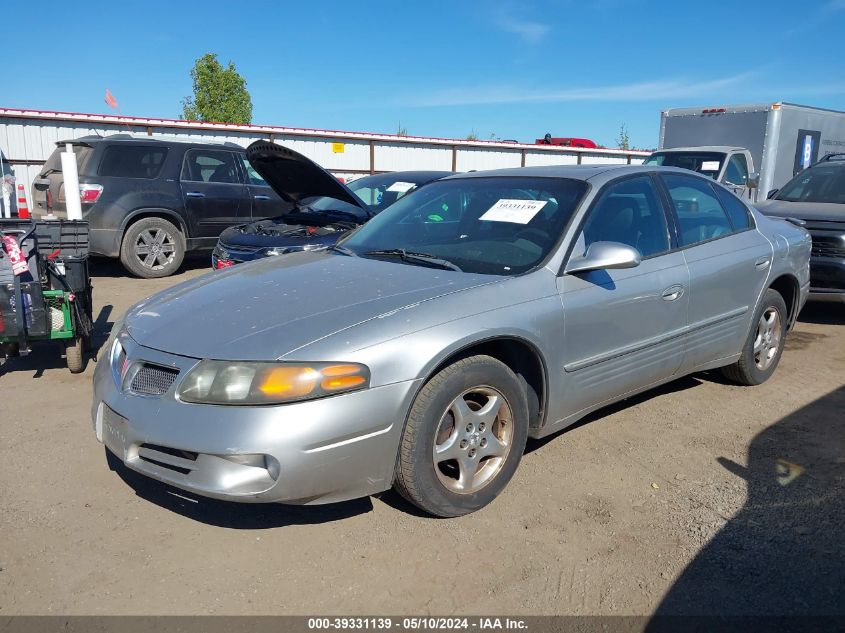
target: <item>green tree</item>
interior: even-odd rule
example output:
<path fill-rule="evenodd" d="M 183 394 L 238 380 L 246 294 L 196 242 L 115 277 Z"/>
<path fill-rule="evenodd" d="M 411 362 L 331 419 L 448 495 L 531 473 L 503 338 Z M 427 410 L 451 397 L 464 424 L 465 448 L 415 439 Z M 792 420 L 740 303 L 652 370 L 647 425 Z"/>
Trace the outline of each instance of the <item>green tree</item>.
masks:
<path fill-rule="evenodd" d="M 401 136 L 407 136 L 407 128 L 402 126 L 401 121 L 399 121 L 397 130 L 396 135 Z"/>
<path fill-rule="evenodd" d="M 623 123 L 620 128 L 620 131 L 617 137 L 616 142 L 619 149 L 626 150 L 630 150 L 630 142 L 628 133 L 626 125 Z"/>
<path fill-rule="evenodd" d="M 251 123 L 253 107 L 251 97 L 246 88 L 246 80 L 237 71 L 231 60 L 226 68 L 218 61 L 216 53 L 207 53 L 197 60 L 190 73 L 193 83 L 193 96 L 186 97 L 183 101 L 183 117 L 187 120 L 245 124 Z"/>
<path fill-rule="evenodd" d="M 470 141 L 475 141 L 479 140 L 479 137 L 477 132 L 473 129 L 465 138 L 465 140 Z"/>

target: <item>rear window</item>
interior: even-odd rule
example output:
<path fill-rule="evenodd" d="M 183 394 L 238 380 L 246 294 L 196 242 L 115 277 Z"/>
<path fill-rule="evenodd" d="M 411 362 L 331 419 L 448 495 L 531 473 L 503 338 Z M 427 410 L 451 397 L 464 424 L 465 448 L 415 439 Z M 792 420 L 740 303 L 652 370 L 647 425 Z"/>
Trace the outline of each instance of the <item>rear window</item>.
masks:
<path fill-rule="evenodd" d="M 717 152 L 654 152 L 643 164 L 651 166 L 666 166 L 682 168 L 698 172 L 715 180 L 719 173 L 726 154 Z"/>
<path fill-rule="evenodd" d="M 41 171 L 41 175 L 61 171 L 61 154 L 65 149 L 64 144 L 54 150 L 45 163 Z M 82 173 L 82 168 L 84 164 L 91 152 L 92 148 L 84 145 L 71 145 L 76 156 L 78 173 Z"/>
<path fill-rule="evenodd" d="M 107 176 L 146 179 L 156 178 L 159 174 L 167 153 L 167 148 L 156 146 L 145 146 L 111 145 L 106 148 L 100 163 L 99 176 Z"/>

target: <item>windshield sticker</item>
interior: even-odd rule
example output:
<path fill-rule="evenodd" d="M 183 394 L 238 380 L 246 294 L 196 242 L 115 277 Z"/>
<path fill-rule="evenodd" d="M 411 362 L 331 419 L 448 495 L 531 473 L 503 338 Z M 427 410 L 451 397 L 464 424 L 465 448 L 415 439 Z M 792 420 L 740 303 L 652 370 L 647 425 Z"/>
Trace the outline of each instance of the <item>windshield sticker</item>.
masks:
<path fill-rule="evenodd" d="M 505 199 L 500 199 L 478 219 L 480 220 L 506 222 L 521 224 L 528 224 L 542 208 L 546 205 L 547 201 L 531 200 Z"/>
<path fill-rule="evenodd" d="M 392 192 L 406 193 L 408 191 L 412 188 L 416 186 L 415 183 L 404 182 L 402 181 L 395 182 L 387 188 L 387 191 Z"/>
<path fill-rule="evenodd" d="M 719 171 L 720 167 L 720 161 L 702 161 L 701 171 Z"/>

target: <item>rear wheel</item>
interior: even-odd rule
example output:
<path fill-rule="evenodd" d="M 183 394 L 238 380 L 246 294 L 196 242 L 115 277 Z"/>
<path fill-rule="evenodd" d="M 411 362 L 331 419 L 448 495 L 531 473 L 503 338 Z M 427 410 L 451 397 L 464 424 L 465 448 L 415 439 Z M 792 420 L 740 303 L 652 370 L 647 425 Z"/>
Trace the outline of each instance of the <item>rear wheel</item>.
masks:
<path fill-rule="evenodd" d="M 443 369 L 425 385 L 413 404 L 402 440 L 398 462 L 396 487 L 403 496 L 426 512 L 443 517 L 454 517 L 478 510 L 488 504 L 502 491 L 514 474 L 523 453 L 527 437 L 528 413 L 525 395 L 519 380 L 506 365 L 489 356 L 474 356 L 457 362 Z"/>
<path fill-rule="evenodd" d="M 120 258 L 123 265 L 131 274 L 143 278 L 157 278 L 169 276 L 176 272 L 184 259 L 185 249 L 184 237 L 178 228 L 167 220 L 157 217 L 147 217 L 137 221 L 125 231 L 121 247 Z"/>
<path fill-rule="evenodd" d="M 784 346 L 787 326 L 787 309 L 783 297 L 775 290 L 769 289 L 763 294 L 763 299 L 755 314 L 751 330 L 744 346 L 741 357 L 735 364 L 722 369 L 724 375 L 731 380 L 740 384 L 752 386 L 765 382 L 774 372 L 780 360 Z"/>
<path fill-rule="evenodd" d="M 85 338 L 81 336 L 65 340 L 65 353 L 67 366 L 71 373 L 76 374 L 83 372 L 87 364 L 85 354 L 86 347 L 85 342 Z"/>

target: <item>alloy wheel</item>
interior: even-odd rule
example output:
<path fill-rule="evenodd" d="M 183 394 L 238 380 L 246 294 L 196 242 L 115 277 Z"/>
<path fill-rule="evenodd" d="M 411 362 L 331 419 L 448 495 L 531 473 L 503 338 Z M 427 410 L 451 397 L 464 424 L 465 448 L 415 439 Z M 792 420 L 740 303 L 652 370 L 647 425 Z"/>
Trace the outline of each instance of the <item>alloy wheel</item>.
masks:
<path fill-rule="evenodd" d="M 753 346 L 754 361 L 758 369 L 765 371 L 772 364 L 778 353 L 782 336 L 782 327 L 780 313 L 776 308 L 770 306 L 763 312 L 758 323 L 757 331 Z"/>
<path fill-rule="evenodd" d="M 173 262 L 176 252 L 176 243 L 173 235 L 161 228 L 153 228 L 143 231 L 138 235 L 134 247 L 135 256 L 144 267 L 154 270 L 162 270 Z"/>
<path fill-rule="evenodd" d="M 468 390 L 455 398 L 443 415 L 437 428 L 433 452 L 434 467 L 440 482 L 450 491 L 461 494 L 475 493 L 493 480 L 504 464 L 511 448 L 513 435 L 513 414 L 507 399 L 497 390 L 487 386 L 479 386 Z"/>

